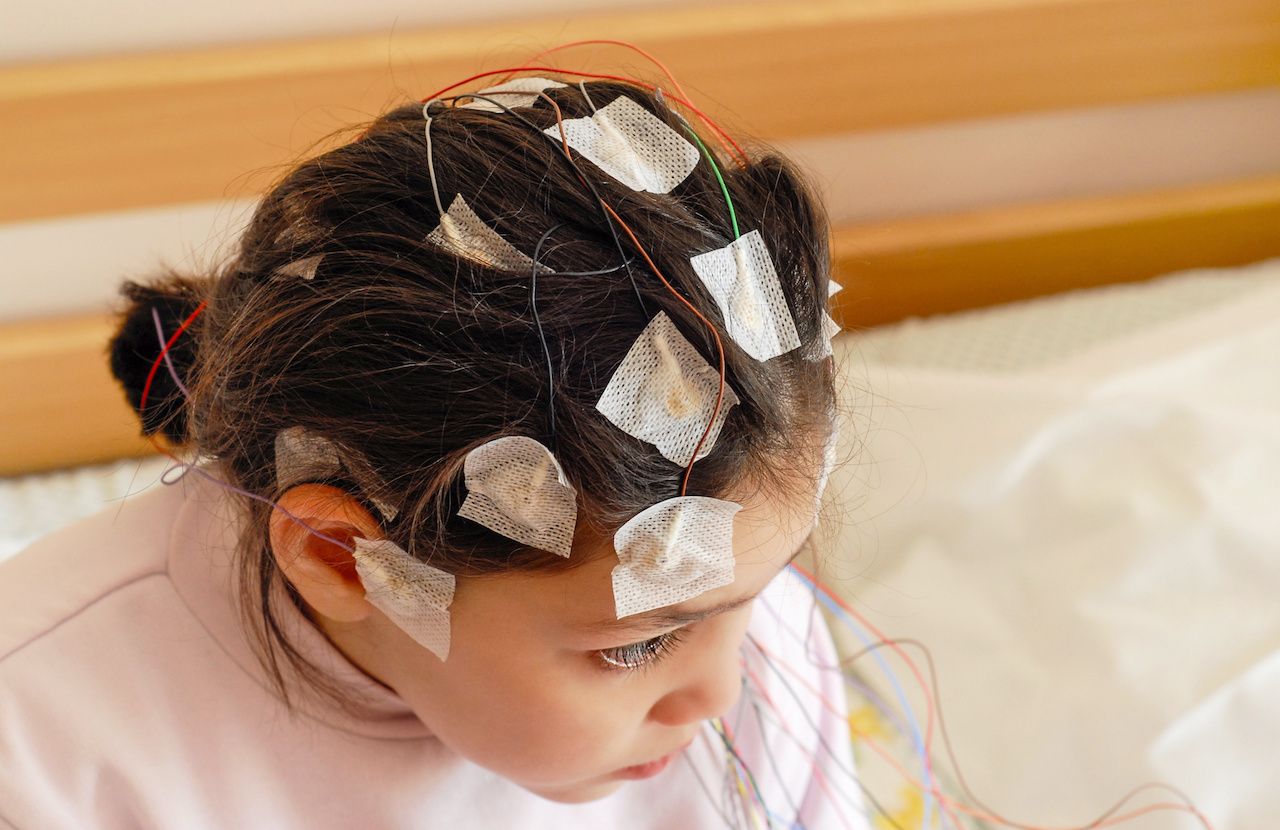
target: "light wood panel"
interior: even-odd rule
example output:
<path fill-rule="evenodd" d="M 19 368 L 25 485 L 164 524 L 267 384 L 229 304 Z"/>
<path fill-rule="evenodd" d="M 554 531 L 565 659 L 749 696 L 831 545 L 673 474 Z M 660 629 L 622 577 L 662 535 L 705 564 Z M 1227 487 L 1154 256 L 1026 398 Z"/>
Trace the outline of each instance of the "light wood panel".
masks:
<path fill-rule="evenodd" d="M 150 445 L 141 438 L 138 420 L 108 371 L 106 346 L 112 325 L 108 319 L 96 315 L 4 325 L 0 332 L 0 476 L 105 460 L 150 452 Z"/>
<path fill-rule="evenodd" d="M 733 129 L 775 140 L 1040 110 L 1096 105 L 1280 83 L 1280 3 L 1270 0 L 799 0 L 617 13 L 362 36 L 252 45 L 0 68 L 0 122 L 5 125 L 0 164 L 0 223 L 252 195 L 261 191 L 286 162 L 338 127 L 427 94 L 480 68 L 500 68 L 555 43 L 586 37 L 624 37 L 652 50 L 667 61 L 696 99 Z M 657 73 L 629 53 L 596 48 L 559 57 L 562 66 Z"/>
<path fill-rule="evenodd" d="M 1280 256 L 1280 175 L 1248 180 L 1033 205 L 1019 205 L 960 214 L 876 223 L 841 229 L 833 235 L 833 258 L 837 279 L 847 288 L 836 295 L 838 316 L 846 328 L 888 323 L 910 316 L 922 316 L 990 305 L 1078 288 L 1138 280 L 1194 267 L 1225 267 Z"/>
<path fill-rule="evenodd" d="M 1151 193 L 1082 200 L 841 228 L 834 233 L 833 258 L 845 290 L 837 295 L 841 320 L 847 328 L 890 322 L 906 316 L 945 312 L 1104 283 L 1137 280 L 1188 267 L 1239 264 L 1280 255 L 1280 176 Z M 0 475 L 146 453 L 150 447 L 138 437 L 138 422 L 107 371 L 105 348 L 112 324 L 99 315 L 0 327 L 0 442 Z"/>

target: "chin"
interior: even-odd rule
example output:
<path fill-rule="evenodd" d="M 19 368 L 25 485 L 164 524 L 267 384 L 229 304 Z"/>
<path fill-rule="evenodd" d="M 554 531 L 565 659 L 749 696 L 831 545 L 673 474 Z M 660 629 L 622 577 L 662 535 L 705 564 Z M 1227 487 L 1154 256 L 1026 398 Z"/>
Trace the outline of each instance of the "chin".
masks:
<path fill-rule="evenodd" d="M 621 780 L 607 780 L 592 783 L 590 782 L 558 788 L 538 787 L 521 785 L 528 791 L 540 797 L 553 802 L 569 804 L 584 803 L 601 799 L 612 794 L 622 787 L 626 782 Z"/>

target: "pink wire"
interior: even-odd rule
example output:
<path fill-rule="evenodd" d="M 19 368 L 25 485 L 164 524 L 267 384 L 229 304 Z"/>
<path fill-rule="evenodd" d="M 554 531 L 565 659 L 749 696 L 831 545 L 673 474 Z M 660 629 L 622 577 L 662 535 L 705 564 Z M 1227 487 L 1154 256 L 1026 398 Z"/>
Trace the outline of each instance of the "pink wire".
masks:
<path fill-rule="evenodd" d="M 165 346 L 167 340 L 157 307 L 152 306 L 151 311 L 160 345 L 162 350 L 161 354 L 171 377 L 185 398 L 190 399 L 190 392 L 177 373 L 168 350 Z"/>

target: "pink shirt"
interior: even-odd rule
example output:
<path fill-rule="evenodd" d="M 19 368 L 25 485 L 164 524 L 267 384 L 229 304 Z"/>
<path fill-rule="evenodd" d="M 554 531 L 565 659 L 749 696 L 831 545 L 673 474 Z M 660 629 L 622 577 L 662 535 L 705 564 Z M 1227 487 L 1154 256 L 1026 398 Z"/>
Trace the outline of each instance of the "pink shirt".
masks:
<path fill-rule="evenodd" d="M 752 825 L 733 815 L 724 752 L 702 739 L 656 778 L 627 784 L 611 796 L 588 804 L 562 805 L 544 800 L 456 755 L 434 738 L 400 698 L 353 666 L 291 603 L 281 603 L 287 628 L 305 655 L 366 702 L 350 713 L 300 690 L 293 717 L 270 691 L 238 616 L 231 563 L 236 507 L 226 492 L 190 474 L 174 487 L 157 487 L 44 539 L 0 566 L 0 827 L 39 830 L 102 828 L 615 828 L 695 828 Z M 867 824 L 853 769 L 840 675 L 814 667 L 836 661 L 826 625 L 816 619 L 807 657 L 801 639 L 815 611 L 812 598 L 795 577 L 786 572 L 770 585 L 754 608 L 749 633 L 800 674 L 786 676 L 799 702 L 749 647 L 744 650 L 773 707 L 747 693 L 726 720 L 737 727 L 739 749 L 764 793 L 776 827 L 865 828 Z M 806 686 L 821 692 L 830 705 L 824 706 Z"/>

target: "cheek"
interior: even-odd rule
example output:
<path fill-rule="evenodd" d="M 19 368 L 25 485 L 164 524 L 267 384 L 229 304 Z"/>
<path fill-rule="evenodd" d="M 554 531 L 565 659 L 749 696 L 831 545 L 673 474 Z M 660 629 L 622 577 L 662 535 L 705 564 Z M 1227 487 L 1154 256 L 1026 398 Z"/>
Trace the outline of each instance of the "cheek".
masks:
<path fill-rule="evenodd" d="M 627 687 L 593 666 L 588 655 L 557 652 L 527 644 L 520 648 L 495 649 L 492 643 L 504 641 L 484 636 L 472 642 L 460 630 L 445 664 L 419 659 L 416 670 L 406 665 L 396 690 L 447 747 L 471 761 L 520 784 L 548 789 L 599 776 L 636 761 L 636 753 L 646 751 L 637 736 L 649 706 L 641 691 Z"/>

